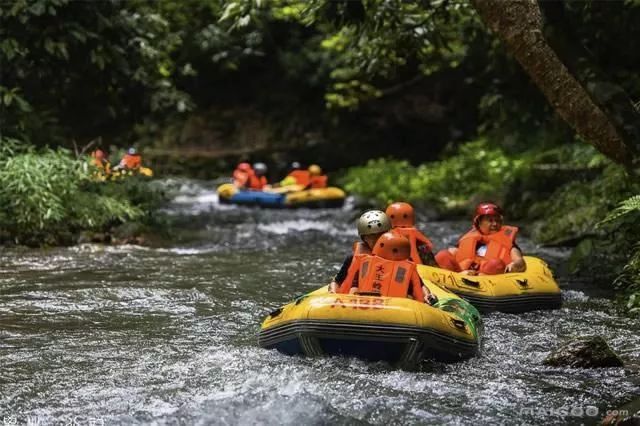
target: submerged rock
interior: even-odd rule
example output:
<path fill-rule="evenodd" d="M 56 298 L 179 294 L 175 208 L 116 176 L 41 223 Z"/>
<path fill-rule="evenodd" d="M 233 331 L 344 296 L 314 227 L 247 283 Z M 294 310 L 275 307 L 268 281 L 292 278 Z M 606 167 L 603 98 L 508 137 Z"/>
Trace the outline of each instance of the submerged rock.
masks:
<path fill-rule="evenodd" d="M 593 337 L 585 337 L 576 339 L 565 344 L 554 351 L 542 363 L 550 366 L 565 366 L 577 368 L 594 368 L 617 367 L 622 367 L 623 363 L 616 353 L 612 350 L 603 338 L 599 336 Z"/>

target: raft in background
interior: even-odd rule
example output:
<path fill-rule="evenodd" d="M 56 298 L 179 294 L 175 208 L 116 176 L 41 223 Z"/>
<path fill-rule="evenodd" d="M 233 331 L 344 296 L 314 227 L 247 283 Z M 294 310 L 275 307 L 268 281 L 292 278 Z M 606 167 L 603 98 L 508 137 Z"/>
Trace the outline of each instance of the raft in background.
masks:
<path fill-rule="evenodd" d="M 527 267 L 526 272 L 491 275 L 480 275 L 476 276 L 466 275 L 435 267 L 423 265 L 417 265 L 418 273 L 423 280 L 429 280 L 459 295 L 471 303 L 482 312 L 498 311 L 512 313 L 519 313 L 536 310 L 561 308 L 561 291 L 548 266 L 543 260 L 529 256 L 524 257 Z"/>
<path fill-rule="evenodd" d="M 146 167 L 141 167 L 137 169 L 117 169 L 115 168 L 105 172 L 105 169 L 94 167 L 94 170 L 92 174 L 92 181 L 103 182 L 108 180 L 115 181 L 120 181 L 130 177 L 138 176 L 147 177 L 153 177 L 153 169 Z"/>
<path fill-rule="evenodd" d="M 264 191 L 240 190 L 232 184 L 229 183 L 218 186 L 217 192 L 221 203 L 276 208 L 295 208 L 299 207 L 316 208 L 323 208 L 342 207 L 346 198 L 346 194 L 342 189 L 335 187 L 308 189 L 304 189 L 299 185 L 294 185 L 286 187 L 282 187 Z"/>
<path fill-rule="evenodd" d="M 424 359 L 451 362 L 466 359 L 476 355 L 479 351 L 483 330 L 480 315 L 472 305 L 454 294 L 431 283 L 424 283 L 440 299 L 434 307 L 411 299 L 364 295 L 330 294 L 325 286 L 294 301 L 270 313 L 261 326 L 258 340 L 261 347 L 277 350 L 288 355 L 305 355 L 309 356 L 332 355 L 353 356 L 372 361 L 385 361 L 411 367 Z"/>

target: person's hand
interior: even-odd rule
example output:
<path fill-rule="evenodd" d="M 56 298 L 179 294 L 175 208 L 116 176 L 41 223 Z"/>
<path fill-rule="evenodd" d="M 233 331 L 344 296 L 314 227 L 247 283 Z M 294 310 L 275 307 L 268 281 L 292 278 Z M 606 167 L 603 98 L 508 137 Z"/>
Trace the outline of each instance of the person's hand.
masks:
<path fill-rule="evenodd" d="M 467 270 L 464 270 L 459 273 L 463 275 L 468 275 L 475 276 L 479 274 L 477 270 L 471 269 Z"/>
<path fill-rule="evenodd" d="M 516 261 L 509 263 L 505 268 L 505 273 L 514 272 L 520 272 L 524 271 L 525 267 L 524 266 L 524 262 L 520 261 Z"/>
<path fill-rule="evenodd" d="M 331 293 L 336 293 L 338 288 L 338 284 L 334 281 L 333 281 L 329 284 L 328 288 L 328 292 Z"/>

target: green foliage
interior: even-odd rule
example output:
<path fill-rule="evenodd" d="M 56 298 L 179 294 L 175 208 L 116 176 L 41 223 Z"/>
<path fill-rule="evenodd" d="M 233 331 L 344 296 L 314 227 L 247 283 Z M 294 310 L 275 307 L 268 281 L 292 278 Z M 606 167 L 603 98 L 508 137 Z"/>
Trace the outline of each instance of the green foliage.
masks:
<path fill-rule="evenodd" d="M 627 245 L 618 244 L 618 248 L 626 258 L 626 263 L 619 274 L 615 279 L 614 284 L 627 298 L 625 306 L 630 313 L 640 315 L 640 231 L 637 226 L 640 220 L 640 195 L 635 195 L 620 202 L 616 208 L 609 213 L 605 219 L 600 224 L 601 227 L 608 227 L 609 234 L 618 235 L 626 235 L 624 241 L 628 241 Z"/>
<path fill-rule="evenodd" d="M 18 0 L 13 2 L 3 2 L 0 6 L 0 61 L 3 65 L 0 89 L 0 106 L 2 110 L 4 136 L 12 136 L 39 144 L 63 143 L 66 138 L 93 136 L 100 132 L 110 132 L 134 121 L 137 115 L 169 109 L 187 109 L 188 97 L 177 89 L 171 77 L 174 72 L 171 54 L 180 47 L 180 41 L 171 30 L 166 19 L 157 13 L 155 4 L 143 1 L 120 2 L 113 0 L 94 2 L 76 2 L 68 0 Z"/>
<path fill-rule="evenodd" d="M 438 162 L 428 163 L 414 167 L 405 161 L 380 159 L 369 161 L 366 166 L 351 168 L 343 180 L 343 185 L 350 192 L 374 199 L 383 204 L 398 200 L 426 203 L 442 209 L 465 207 L 479 197 L 487 199 L 501 199 L 506 188 L 512 183 L 522 164 L 521 160 L 507 157 L 500 148 L 493 147 L 485 140 L 479 140 L 461 145 L 457 155 Z"/>
<path fill-rule="evenodd" d="M 68 151 L 61 149 L 56 150 L 46 149 L 38 151 L 24 147 L 16 153 L 15 147 L 20 146 L 14 141 L 2 140 L 3 147 L 0 151 L 0 227 L 4 233 L 4 238 L 10 238 L 16 242 L 32 245 L 51 243 L 69 242 L 73 234 L 81 230 L 103 230 L 114 224 L 144 218 L 147 210 L 156 204 L 159 196 L 149 188 L 148 183 L 132 179 L 122 182 L 110 182 L 102 183 L 90 181 L 90 172 L 82 163 L 71 156 Z"/>
<path fill-rule="evenodd" d="M 631 255 L 623 268 L 621 273 L 615 279 L 614 284 L 619 291 L 626 297 L 625 304 L 625 308 L 632 314 L 640 315 L 640 243 L 637 243 L 634 248 Z"/>
<path fill-rule="evenodd" d="M 427 76 L 459 67 L 466 57 L 468 47 L 464 40 L 466 36 L 479 28 L 479 23 L 469 4 L 444 2 L 419 2 L 367 0 L 361 2 L 313 0 L 308 2 L 300 14 L 302 21 L 315 24 L 325 36 L 320 46 L 329 53 L 332 66 L 331 76 L 332 82 L 325 95 L 327 107 L 354 109 L 366 101 L 378 98 L 388 92 L 383 86 L 408 80 L 417 80 L 421 76 Z"/>
<path fill-rule="evenodd" d="M 640 214 L 640 195 L 635 195 L 621 202 L 614 210 L 610 212 L 607 216 L 599 225 L 615 221 L 618 221 L 624 216 L 633 214 L 637 216 L 631 220 L 636 220 L 638 219 L 637 215 Z"/>
<path fill-rule="evenodd" d="M 629 179 L 626 173 L 621 167 L 611 164 L 606 167 L 593 179 L 577 180 L 571 181 L 561 186 L 543 200 L 532 203 L 529 207 L 529 217 L 541 219 L 532 226 L 533 237 L 538 241 L 544 243 L 554 243 L 575 240 L 587 235 L 594 235 L 597 223 L 602 220 L 618 201 L 633 194 L 639 187 Z"/>

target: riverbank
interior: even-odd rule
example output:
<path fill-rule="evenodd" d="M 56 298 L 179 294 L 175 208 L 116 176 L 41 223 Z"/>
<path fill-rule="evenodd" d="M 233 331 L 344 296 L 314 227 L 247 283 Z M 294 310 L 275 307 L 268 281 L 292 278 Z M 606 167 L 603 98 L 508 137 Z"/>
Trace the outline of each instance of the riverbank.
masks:
<path fill-rule="evenodd" d="M 155 211 L 166 198 L 162 188 L 146 178 L 134 176 L 116 180 L 102 181 L 96 178 L 97 171 L 89 165 L 87 158 L 76 158 L 69 150 L 36 149 L 26 144 L 13 140 L 2 140 L 0 151 L 0 243 L 33 246 L 47 246 L 70 245 L 86 239 L 89 234 L 103 234 L 102 240 L 132 239 L 135 233 L 119 232 L 124 224 L 138 224 L 137 230 L 153 226 L 156 221 Z"/>

